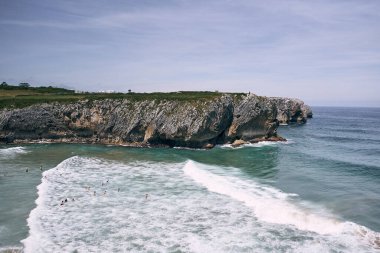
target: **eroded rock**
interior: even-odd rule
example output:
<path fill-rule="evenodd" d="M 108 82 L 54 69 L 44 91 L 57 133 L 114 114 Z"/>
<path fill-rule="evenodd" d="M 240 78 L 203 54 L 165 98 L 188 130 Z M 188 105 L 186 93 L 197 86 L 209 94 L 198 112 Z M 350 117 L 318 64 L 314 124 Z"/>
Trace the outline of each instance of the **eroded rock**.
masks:
<path fill-rule="evenodd" d="M 311 109 L 298 99 L 270 98 L 253 95 L 222 94 L 218 97 L 208 100 L 192 101 L 160 100 L 130 101 L 126 99 L 108 99 L 93 101 L 82 101 L 69 104 L 56 103 L 35 105 L 20 109 L 4 109 L 0 111 L 0 143 L 45 142 L 95 143 L 140 146 L 174 146 L 198 148 L 212 148 L 215 144 L 232 143 L 236 141 L 247 142 L 254 140 L 281 140 L 276 131 L 279 123 L 289 123 L 293 122 L 304 123 L 308 117 L 312 117 Z"/>

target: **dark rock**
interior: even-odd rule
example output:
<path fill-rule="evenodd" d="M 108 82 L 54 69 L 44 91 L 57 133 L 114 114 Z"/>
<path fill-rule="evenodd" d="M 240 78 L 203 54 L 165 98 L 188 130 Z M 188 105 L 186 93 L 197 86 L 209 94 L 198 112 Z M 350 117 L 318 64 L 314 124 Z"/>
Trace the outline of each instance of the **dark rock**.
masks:
<path fill-rule="evenodd" d="M 52 142 L 97 143 L 136 146 L 145 146 L 207 148 L 212 148 L 215 144 L 232 143 L 236 140 L 246 141 L 259 140 L 281 140 L 276 131 L 279 124 L 293 122 L 304 123 L 312 114 L 310 108 L 301 101 L 296 99 L 270 98 L 253 95 L 245 95 L 223 94 L 218 97 L 210 100 L 190 101 L 157 100 L 131 101 L 124 99 L 110 99 L 91 101 L 82 101 L 69 104 L 56 103 L 35 105 L 20 109 L 6 109 L 0 110 L 0 142 L 5 143 L 15 142 L 19 143 L 28 142 Z"/>
<path fill-rule="evenodd" d="M 271 100 L 275 103 L 277 110 L 277 120 L 278 120 L 280 124 L 299 123 L 301 124 L 306 122 L 308 118 L 312 118 L 312 112 L 311 108 L 307 105 L 304 104 L 304 102 L 298 99 L 280 98 L 275 97 L 277 98 L 271 98 Z"/>

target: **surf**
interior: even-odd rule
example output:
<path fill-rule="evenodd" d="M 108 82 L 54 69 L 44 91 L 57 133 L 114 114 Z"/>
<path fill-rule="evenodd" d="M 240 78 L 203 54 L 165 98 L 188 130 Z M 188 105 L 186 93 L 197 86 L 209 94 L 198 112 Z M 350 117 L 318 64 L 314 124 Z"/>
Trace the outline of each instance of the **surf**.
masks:
<path fill-rule="evenodd" d="M 4 157 L 5 158 L 10 157 L 14 157 L 20 154 L 25 154 L 30 152 L 24 147 L 18 146 L 19 147 L 2 148 L 0 148 L 0 158 Z"/>
<path fill-rule="evenodd" d="M 63 161 L 55 167 L 42 173 L 41 184 L 37 186 L 38 194 L 36 205 L 27 219 L 30 234 L 22 242 L 25 252 L 75 252 L 97 252 L 101 251 L 134 252 L 160 252 L 165 251 L 200 252 L 214 251 L 221 252 L 264 252 L 281 249 L 285 252 L 292 248 L 294 252 L 338 250 L 342 248 L 355 252 L 364 252 L 367 246 L 361 241 L 375 242 L 377 234 L 364 227 L 336 218 L 332 215 L 322 215 L 323 212 L 312 208 L 306 209 L 294 203 L 297 195 L 283 192 L 273 187 L 241 177 L 237 168 L 226 171 L 223 167 L 205 165 L 190 160 L 182 163 L 132 162 L 115 161 L 94 157 L 74 156 Z M 291 241 L 293 237 L 298 239 L 297 243 Z"/>
<path fill-rule="evenodd" d="M 296 194 L 285 193 L 279 190 L 269 186 L 263 185 L 252 180 L 247 181 L 234 177 L 217 175 L 202 168 L 204 165 L 188 160 L 183 168 L 184 173 L 189 177 L 209 191 L 227 196 L 251 208 L 257 219 L 265 222 L 293 226 L 298 229 L 317 233 L 321 235 L 330 235 L 334 236 L 345 235 L 352 235 L 358 240 L 365 239 L 366 243 L 380 250 L 380 234 L 362 226 L 349 221 L 344 221 L 338 218 L 324 210 L 318 210 L 311 208 L 302 207 L 294 203 L 292 199 Z"/>

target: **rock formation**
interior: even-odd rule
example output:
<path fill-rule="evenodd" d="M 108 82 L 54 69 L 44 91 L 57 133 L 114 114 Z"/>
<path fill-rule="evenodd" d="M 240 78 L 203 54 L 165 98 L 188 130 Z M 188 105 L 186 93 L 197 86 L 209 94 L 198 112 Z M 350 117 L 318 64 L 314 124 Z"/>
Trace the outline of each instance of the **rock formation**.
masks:
<path fill-rule="evenodd" d="M 177 146 L 199 148 L 211 148 L 214 144 L 232 143 L 238 140 L 245 142 L 254 142 L 262 140 L 284 140 L 275 133 L 279 123 L 289 123 L 293 122 L 304 123 L 308 117 L 312 116 L 311 108 L 298 99 L 270 98 L 255 95 L 221 94 L 213 99 L 194 101 L 169 100 L 163 99 L 155 100 L 132 101 L 125 99 L 108 99 L 91 101 L 87 100 L 67 104 L 63 103 L 39 104 L 19 109 L 6 109 L 0 110 L 0 143 L 54 142 L 116 144 L 125 145 L 152 146 Z"/>
<path fill-rule="evenodd" d="M 304 102 L 298 99 L 280 98 L 270 98 L 277 106 L 277 120 L 278 120 L 280 124 L 299 123 L 305 123 L 307 119 L 308 118 L 312 118 L 312 112 L 311 108 L 307 105 L 304 104 Z"/>

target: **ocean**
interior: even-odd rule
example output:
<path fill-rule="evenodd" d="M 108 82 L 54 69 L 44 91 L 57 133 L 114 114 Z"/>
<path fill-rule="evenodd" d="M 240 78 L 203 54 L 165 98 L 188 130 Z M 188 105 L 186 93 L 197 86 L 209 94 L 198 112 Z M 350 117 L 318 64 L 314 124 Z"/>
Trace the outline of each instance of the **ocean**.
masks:
<path fill-rule="evenodd" d="M 303 125 L 280 126 L 279 133 L 289 141 L 282 143 L 265 142 L 233 148 L 227 145 L 217 147 L 211 150 L 198 150 L 174 148 L 134 148 L 115 146 L 64 144 L 0 145 L 0 252 L 8 249 L 18 249 L 27 252 L 300 252 L 380 252 L 380 108 L 349 108 L 313 107 L 314 118 Z"/>

